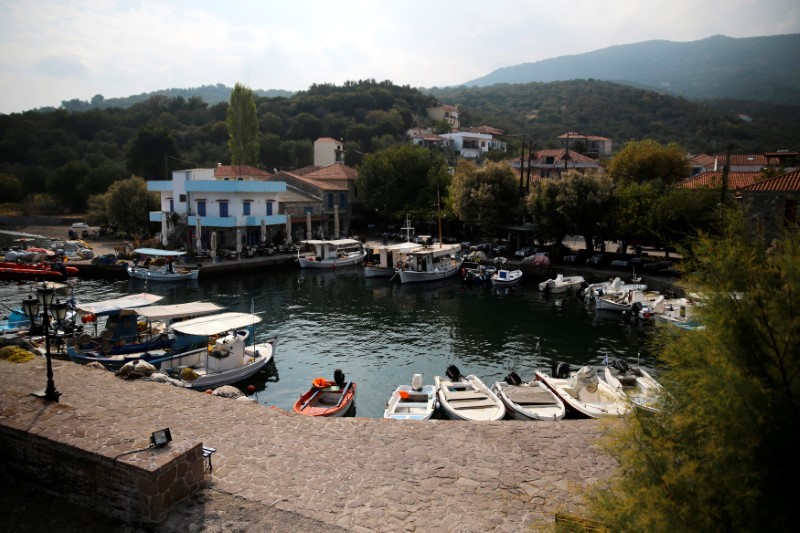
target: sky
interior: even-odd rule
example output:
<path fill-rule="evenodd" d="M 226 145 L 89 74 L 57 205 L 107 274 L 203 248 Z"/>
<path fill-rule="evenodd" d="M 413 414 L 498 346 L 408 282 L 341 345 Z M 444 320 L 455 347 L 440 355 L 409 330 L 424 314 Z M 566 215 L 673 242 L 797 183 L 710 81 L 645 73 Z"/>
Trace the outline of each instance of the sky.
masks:
<path fill-rule="evenodd" d="M 187 88 L 220 83 L 231 87 L 238 82 L 255 89 L 304 90 L 316 82 L 340 85 L 349 80 L 371 79 L 422 88 L 458 85 L 503 67 L 655 39 L 688 42 L 716 35 L 743 37 L 800 33 L 800 3 L 796 0 L 574 0 L 567 2 L 531 0 L 460 1 L 420 0 L 341 0 L 337 1 L 293 0 L 0 0 L 0 113 L 10 113 L 48 106 L 57 107 L 67 99 L 89 100 L 98 93 L 109 99 L 171 88 Z"/>

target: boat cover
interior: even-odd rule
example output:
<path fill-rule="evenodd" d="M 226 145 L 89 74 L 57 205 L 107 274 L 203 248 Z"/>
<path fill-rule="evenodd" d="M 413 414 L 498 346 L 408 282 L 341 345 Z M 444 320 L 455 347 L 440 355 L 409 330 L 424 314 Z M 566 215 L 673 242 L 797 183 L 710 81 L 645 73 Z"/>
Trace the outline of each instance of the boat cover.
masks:
<path fill-rule="evenodd" d="M 218 314 L 201 317 L 180 322 L 173 326 L 173 330 L 176 332 L 189 335 L 209 336 L 216 335 L 229 331 L 248 327 L 262 321 L 256 314 L 232 312 Z"/>
<path fill-rule="evenodd" d="M 221 306 L 210 302 L 191 302 L 189 303 L 167 305 L 149 306 L 136 309 L 137 314 L 151 320 L 166 320 L 191 316 L 204 315 L 219 311 L 223 309 Z"/>

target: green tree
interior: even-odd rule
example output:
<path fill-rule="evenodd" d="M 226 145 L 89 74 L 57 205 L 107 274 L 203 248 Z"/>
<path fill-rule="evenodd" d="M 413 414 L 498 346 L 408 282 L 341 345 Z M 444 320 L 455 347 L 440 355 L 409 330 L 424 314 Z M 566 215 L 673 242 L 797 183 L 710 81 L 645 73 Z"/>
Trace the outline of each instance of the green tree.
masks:
<path fill-rule="evenodd" d="M 464 224 L 478 228 L 483 236 L 489 237 L 495 236 L 498 225 L 519 221 L 521 212 L 521 205 L 518 186 L 513 169 L 508 164 L 491 162 L 481 167 L 473 162 L 462 159 L 456 167 L 450 192 L 451 206 L 456 217 Z"/>
<path fill-rule="evenodd" d="M 423 210 L 429 213 L 435 213 L 437 198 L 437 194 L 444 196 L 450 183 L 450 179 L 446 163 L 441 155 L 418 146 L 405 144 L 367 155 L 358 169 L 357 185 L 360 197 L 366 209 L 393 220 L 403 220 L 408 212 Z"/>
<path fill-rule="evenodd" d="M 658 193 L 654 188 L 652 182 L 646 183 L 628 183 L 620 184 L 614 191 L 615 202 L 607 217 L 607 221 L 610 229 L 609 238 L 621 241 L 620 249 L 625 253 L 629 242 L 636 240 L 647 242 L 659 240 L 652 225 L 653 219 L 653 207 L 658 199 Z"/>
<path fill-rule="evenodd" d="M 109 223 L 128 235 L 139 237 L 149 235 L 149 212 L 157 210 L 159 201 L 157 194 L 148 192 L 146 182 L 142 177 L 132 176 L 127 179 L 113 183 L 109 188 L 106 194 L 106 207 Z"/>
<path fill-rule="evenodd" d="M 102 226 L 106 227 L 110 225 L 110 221 L 107 207 L 109 198 L 107 193 L 91 195 L 87 201 L 87 213 L 86 222 L 91 225 L 96 226 Z"/>
<path fill-rule="evenodd" d="M 575 235 L 581 235 L 585 241 L 586 250 L 593 250 L 596 238 L 604 236 L 608 231 L 609 213 L 613 201 L 611 181 L 607 178 L 575 173 L 570 173 L 563 178 L 563 182 L 558 200 L 561 205 L 561 211 L 568 221 L 569 231 Z"/>
<path fill-rule="evenodd" d="M 257 166 L 259 162 L 259 141 L 258 136 L 259 132 L 253 90 L 241 84 L 236 83 L 230 97 L 226 124 L 228 132 L 228 148 L 231 155 L 231 165 L 240 165 L 238 164 Z"/>
<path fill-rule="evenodd" d="M 171 175 L 165 175 L 167 167 L 165 163 L 167 157 L 178 158 L 179 154 L 177 145 L 169 130 L 161 125 L 156 127 L 147 127 L 140 129 L 128 146 L 126 153 L 126 165 L 129 172 L 152 179 L 169 179 Z"/>
<path fill-rule="evenodd" d="M 565 184 L 560 180 L 538 180 L 534 185 L 527 199 L 527 210 L 532 217 L 532 221 L 537 238 L 542 242 L 552 241 L 557 245 L 561 244 L 569 231 L 569 220 L 562 206 L 562 190 Z"/>
<path fill-rule="evenodd" d="M 650 181 L 659 180 L 668 186 L 690 176 L 690 170 L 685 151 L 678 145 L 674 143 L 664 146 L 654 140 L 649 140 L 629 142 L 617 153 L 612 157 L 607 166 L 607 174 L 611 177 L 615 184 L 641 183 Z"/>
<path fill-rule="evenodd" d="M 0 173 L 0 188 L 3 192 L 2 202 L 16 202 L 22 199 L 22 185 L 19 179 L 13 175 L 4 173 Z"/>
<path fill-rule="evenodd" d="M 792 531 L 796 498 L 790 487 L 796 483 L 800 469 L 796 454 L 800 430 L 800 326 L 797 307 L 800 290 L 800 236 L 795 231 L 770 244 L 739 211 L 724 212 L 725 227 L 722 237 L 702 236 L 693 244 L 688 279 L 690 289 L 704 295 L 703 330 L 661 336 L 656 352 L 665 367 L 659 378 L 665 387 L 662 412 L 648 416 L 638 412 L 610 434 L 603 446 L 619 462 L 619 471 L 591 489 L 587 499 L 593 517 L 615 531 L 669 532 Z"/>

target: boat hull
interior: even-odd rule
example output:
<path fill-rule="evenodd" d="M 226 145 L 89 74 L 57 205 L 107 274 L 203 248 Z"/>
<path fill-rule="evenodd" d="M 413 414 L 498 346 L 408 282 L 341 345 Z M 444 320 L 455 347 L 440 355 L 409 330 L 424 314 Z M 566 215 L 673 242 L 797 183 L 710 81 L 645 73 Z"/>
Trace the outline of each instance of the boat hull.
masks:
<path fill-rule="evenodd" d="M 575 392 L 572 386 L 573 380 L 569 378 L 553 378 L 537 371 L 534 379 L 541 381 L 563 401 L 568 410 L 578 417 L 589 418 L 617 418 L 627 415 L 631 409 L 630 403 L 623 394 L 616 391 L 602 379 L 595 383 L 597 389 L 590 391 L 586 386 Z"/>
<path fill-rule="evenodd" d="M 150 270 L 146 268 L 138 267 L 128 267 L 127 271 L 130 278 L 135 279 L 153 281 L 163 281 L 167 282 L 171 281 L 198 280 L 199 269 L 189 270 L 183 272 L 179 271 L 171 273 L 158 270 Z"/>
<path fill-rule="evenodd" d="M 356 392 L 356 383 L 349 383 L 341 387 L 335 386 L 330 386 L 318 389 L 313 387 L 303 394 L 293 406 L 293 412 L 297 414 L 306 416 L 329 417 L 343 417 L 349 415 L 355 406 Z"/>
<path fill-rule="evenodd" d="M 541 382 L 533 380 L 533 382 L 520 385 L 513 385 L 503 382 L 494 383 L 493 390 L 506 406 L 507 413 L 515 419 L 525 421 L 552 420 L 560 420 L 566 415 L 566 408 L 562 400 Z"/>
<path fill-rule="evenodd" d="M 300 268 L 313 269 L 332 269 L 358 265 L 362 263 L 366 256 L 366 252 L 362 252 L 357 255 L 343 258 L 316 260 L 316 258 L 300 256 L 298 259 Z"/>
<path fill-rule="evenodd" d="M 387 404 L 384 414 L 384 418 L 398 420 L 427 420 L 431 418 L 435 412 L 437 403 L 436 396 L 436 388 L 432 385 L 425 385 L 419 390 L 415 390 L 409 385 L 401 385 L 394 391 Z"/>
<path fill-rule="evenodd" d="M 480 379 L 472 374 L 458 381 L 453 381 L 436 376 L 435 383 L 439 405 L 443 413 L 452 420 L 478 421 L 495 421 L 503 419 L 506 413 L 504 404 Z"/>
<path fill-rule="evenodd" d="M 401 283 L 416 283 L 434 281 L 447 279 L 456 275 L 459 271 L 464 260 L 462 259 L 452 261 L 446 266 L 437 270 L 429 271 L 397 270 Z"/>

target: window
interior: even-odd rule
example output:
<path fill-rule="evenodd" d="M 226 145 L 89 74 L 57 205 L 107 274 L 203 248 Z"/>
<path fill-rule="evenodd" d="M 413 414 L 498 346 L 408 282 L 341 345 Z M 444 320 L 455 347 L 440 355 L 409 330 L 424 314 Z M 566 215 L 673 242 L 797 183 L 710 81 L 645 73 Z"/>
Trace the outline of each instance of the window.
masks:
<path fill-rule="evenodd" d="M 226 201 L 220 201 L 219 204 L 219 216 L 225 218 L 229 216 L 228 202 Z"/>
<path fill-rule="evenodd" d="M 198 200 L 197 203 L 197 210 L 198 216 L 202 217 L 206 216 L 206 201 L 204 200 Z"/>
<path fill-rule="evenodd" d="M 327 205 L 328 209 L 332 209 L 334 206 L 334 197 L 333 193 L 329 193 L 327 196 Z"/>
<path fill-rule="evenodd" d="M 243 215 L 246 216 L 250 216 L 251 214 L 251 202 L 249 201 L 244 201 L 242 205 L 243 207 Z"/>
<path fill-rule="evenodd" d="M 174 201 L 171 197 L 168 201 L 169 201 L 169 210 L 170 212 L 174 212 L 175 211 L 174 206 Z"/>
<path fill-rule="evenodd" d="M 347 206 L 347 193 L 340 193 L 339 196 L 339 205 L 340 209 L 345 209 Z"/>
<path fill-rule="evenodd" d="M 179 202 L 184 203 L 186 202 L 187 198 L 186 199 L 186 194 L 180 194 L 179 197 Z"/>

